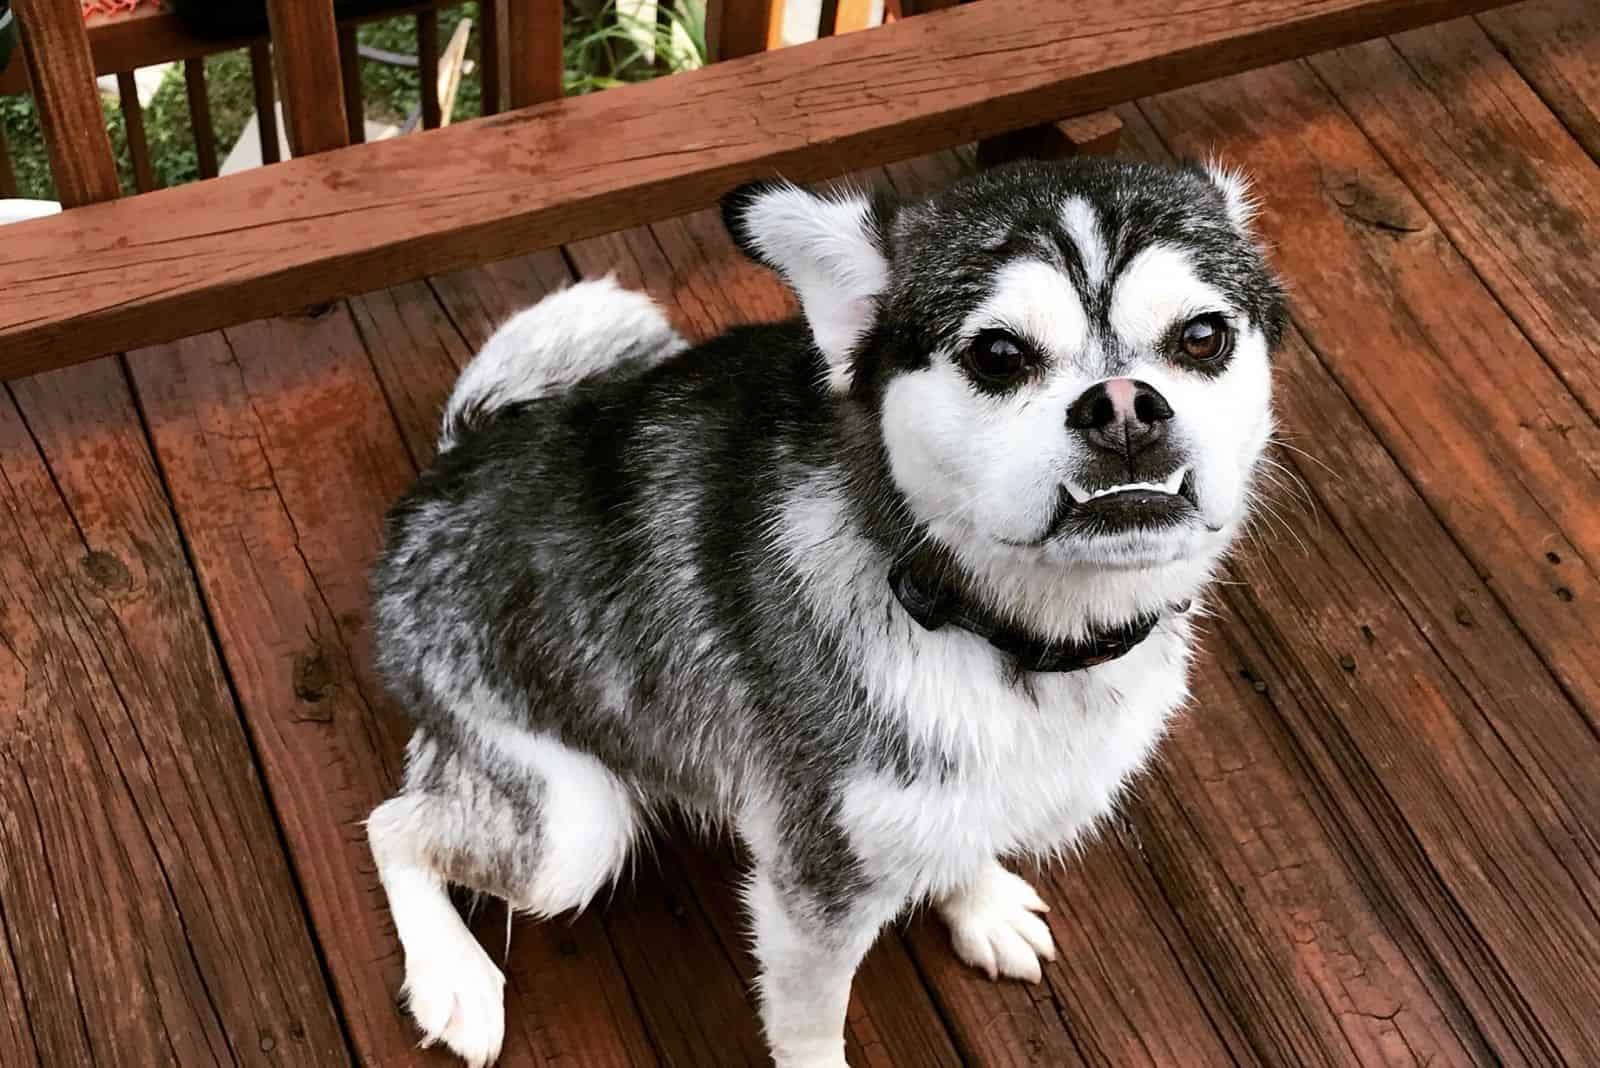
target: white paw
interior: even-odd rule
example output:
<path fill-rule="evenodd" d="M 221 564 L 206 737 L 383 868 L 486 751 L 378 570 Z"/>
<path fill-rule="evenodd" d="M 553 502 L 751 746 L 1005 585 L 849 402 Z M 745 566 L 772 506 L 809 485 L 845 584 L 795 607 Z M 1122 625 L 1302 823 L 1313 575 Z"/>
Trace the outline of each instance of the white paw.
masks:
<path fill-rule="evenodd" d="M 973 885 L 940 901 L 937 908 L 950 929 L 953 946 L 959 959 L 985 972 L 992 980 L 1003 976 L 1038 983 L 1042 977 L 1040 958 L 1052 962 L 1057 954 L 1048 927 L 1037 914 L 1049 909 L 1027 882 L 996 864 L 986 871 Z"/>
<path fill-rule="evenodd" d="M 473 1068 L 483 1068 L 498 1059 L 504 1035 L 504 976 L 476 941 L 463 930 L 414 955 L 407 954 L 404 992 L 409 1009 L 423 1035 L 423 1047 L 441 1042 Z"/>

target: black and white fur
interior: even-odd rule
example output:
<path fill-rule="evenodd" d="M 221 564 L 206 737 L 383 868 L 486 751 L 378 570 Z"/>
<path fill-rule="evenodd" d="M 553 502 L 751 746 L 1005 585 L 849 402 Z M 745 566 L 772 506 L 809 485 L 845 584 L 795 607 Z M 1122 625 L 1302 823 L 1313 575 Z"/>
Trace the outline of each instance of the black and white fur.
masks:
<path fill-rule="evenodd" d="M 654 811 L 670 805 L 734 828 L 752 860 L 747 890 L 766 1035 L 779 1065 L 840 1065 L 851 975 L 881 928 L 913 904 L 930 901 L 948 923 L 958 955 L 990 974 L 1036 980 L 1054 950 L 1038 897 L 1001 859 L 1064 849 L 1103 816 L 1185 698 L 1190 618 L 1169 608 L 1200 595 L 1247 514 L 1254 471 L 1271 427 L 1269 357 L 1282 318 L 1280 291 L 1252 237 L 1243 183 L 1221 169 L 1088 161 L 1012 167 L 971 177 L 923 203 L 767 184 L 733 195 L 724 211 L 741 246 L 792 284 L 805 319 L 740 329 L 690 349 L 647 298 L 604 281 L 579 284 L 510 319 L 464 373 L 449 403 L 438 459 L 393 510 L 374 588 L 380 670 L 415 721 L 403 791 L 372 814 L 368 832 L 406 958 L 405 995 L 421 1032 L 479 1066 L 497 1057 L 503 1033 L 502 975 L 451 907 L 446 884 L 463 884 L 542 918 L 583 907 L 616 876 Z M 1184 522 L 1134 530 L 1051 529 L 1059 504 L 1103 489 L 1098 462 L 1063 412 L 1093 384 L 1114 378 L 1148 383 L 1174 410 L 1168 444 L 1196 506 Z M 892 562 L 918 544 L 937 544 L 974 598 L 1046 638 L 1071 638 L 1154 611 L 1170 614 L 1126 657 L 1078 673 L 1021 673 L 981 637 L 954 627 L 925 631 L 902 610 L 885 579 Z M 1036 375 L 1010 391 L 979 388 L 960 357 L 979 331 L 998 327 L 1026 340 L 1041 361 Z M 1188 367 L 1169 348 L 1174 324 L 1213 311 L 1226 317 L 1236 341 L 1222 366 Z"/>

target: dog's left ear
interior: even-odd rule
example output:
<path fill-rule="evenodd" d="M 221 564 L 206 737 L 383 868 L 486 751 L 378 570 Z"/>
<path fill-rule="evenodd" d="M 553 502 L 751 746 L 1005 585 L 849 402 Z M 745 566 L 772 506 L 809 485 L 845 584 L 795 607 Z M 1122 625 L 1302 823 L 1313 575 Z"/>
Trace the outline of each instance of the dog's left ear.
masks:
<path fill-rule="evenodd" d="M 828 362 L 830 388 L 847 392 L 851 379 L 851 356 L 857 342 L 870 328 L 876 312 L 876 298 L 889 279 L 888 232 L 896 208 L 892 198 L 846 191 L 816 195 L 784 181 L 741 186 L 722 200 L 722 214 L 731 236 L 747 256 L 781 273 L 797 295 L 817 346 Z"/>

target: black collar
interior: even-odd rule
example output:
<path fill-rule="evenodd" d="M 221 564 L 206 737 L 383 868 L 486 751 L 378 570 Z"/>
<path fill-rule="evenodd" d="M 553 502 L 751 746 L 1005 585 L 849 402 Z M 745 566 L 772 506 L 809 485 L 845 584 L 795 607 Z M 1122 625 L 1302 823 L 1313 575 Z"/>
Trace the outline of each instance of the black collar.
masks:
<path fill-rule="evenodd" d="M 1163 612 L 1147 614 L 1115 627 L 1098 629 L 1080 641 L 1047 641 L 1004 621 L 966 597 L 960 587 L 948 579 L 953 569 L 920 553 L 914 553 L 896 563 L 889 573 L 889 584 L 902 607 L 925 629 L 936 630 L 949 623 L 985 638 L 993 646 L 1012 657 L 1019 670 L 1029 672 L 1069 672 L 1082 670 L 1123 657 L 1146 639 L 1163 616 Z M 1174 609 L 1180 613 L 1188 609 L 1187 603 Z"/>

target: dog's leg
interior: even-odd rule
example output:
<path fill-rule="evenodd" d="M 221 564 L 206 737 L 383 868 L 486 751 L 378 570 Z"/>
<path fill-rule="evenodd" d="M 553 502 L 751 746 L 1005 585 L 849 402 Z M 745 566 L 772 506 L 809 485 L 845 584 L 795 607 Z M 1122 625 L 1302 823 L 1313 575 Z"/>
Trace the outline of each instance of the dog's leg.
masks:
<path fill-rule="evenodd" d="M 460 918 L 446 891 L 451 883 L 504 898 L 513 908 L 545 916 L 583 907 L 621 869 L 637 825 L 633 798 L 599 762 L 548 738 L 519 731 L 502 745 L 435 737 L 420 729 L 412 740 L 403 792 L 374 811 L 366 828 L 405 958 L 404 996 L 427 1046 L 440 1041 L 476 1068 L 492 1063 L 498 1057 L 504 1034 L 503 975 Z"/>
<path fill-rule="evenodd" d="M 906 896 L 879 888 L 854 895 L 848 904 L 825 907 L 815 893 L 777 874 L 784 866 L 758 861 L 747 895 L 755 941 L 755 954 L 760 965 L 759 987 L 764 1028 L 777 1068 L 843 1068 L 845 1019 L 852 979 L 861 960 L 884 925 L 902 910 Z"/>
<path fill-rule="evenodd" d="M 1004 868 L 998 861 L 991 861 L 974 880 L 961 888 L 938 899 L 936 909 L 949 927 L 955 952 L 961 960 L 985 972 L 992 980 L 1004 976 L 1037 983 L 1042 978 L 1040 959 L 1055 960 L 1054 942 L 1047 926 L 1038 914 L 1049 909 L 1027 882 Z"/>

